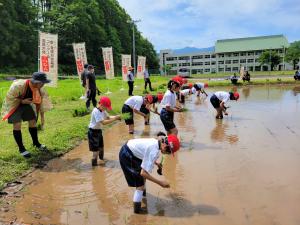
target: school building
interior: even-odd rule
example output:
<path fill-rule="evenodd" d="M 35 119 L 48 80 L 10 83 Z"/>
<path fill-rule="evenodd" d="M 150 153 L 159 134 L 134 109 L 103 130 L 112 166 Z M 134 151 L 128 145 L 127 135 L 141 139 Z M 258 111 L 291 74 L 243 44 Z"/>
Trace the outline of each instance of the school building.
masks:
<path fill-rule="evenodd" d="M 170 73 L 177 74 L 179 70 L 185 68 L 192 74 L 203 74 L 223 72 L 233 73 L 238 72 L 242 66 L 249 71 L 266 71 L 270 70 L 270 65 L 260 65 L 258 59 L 263 51 L 275 51 L 282 57 L 282 62 L 274 69 L 281 70 L 288 70 L 293 69 L 292 65 L 284 61 L 285 53 L 289 45 L 287 38 L 283 35 L 272 35 L 270 36 L 263 36 L 242 38 L 217 40 L 214 47 L 202 49 L 198 49 L 198 51 L 188 52 L 177 52 L 169 49 L 160 51 L 160 69 L 162 74 L 165 74 L 164 65 L 170 65 Z"/>

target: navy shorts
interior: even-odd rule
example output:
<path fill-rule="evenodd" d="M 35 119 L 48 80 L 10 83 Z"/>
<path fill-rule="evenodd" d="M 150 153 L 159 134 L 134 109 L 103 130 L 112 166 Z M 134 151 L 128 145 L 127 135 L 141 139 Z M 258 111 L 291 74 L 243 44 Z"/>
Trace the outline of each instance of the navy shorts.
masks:
<path fill-rule="evenodd" d="M 145 107 L 147 106 L 143 104 L 140 109 L 140 113 L 141 112 L 147 115 L 148 114 L 151 112 Z"/>
<path fill-rule="evenodd" d="M 8 119 L 8 123 L 12 124 L 13 123 L 17 123 L 23 121 L 28 121 L 36 119 L 36 116 L 34 111 L 31 105 L 27 104 L 21 104 L 16 110 Z"/>
<path fill-rule="evenodd" d="M 124 104 L 122 108 L 122 114 L 127 113 L 131 114 L 130 115 L 130 118 L 126 119 L 125 120 L 126 125 L 130 125 L 134 124 L 133 115 L 133 109 L 129 106 L 125 104 Z"/>
<path fill-rule="evenodd" d="M 164 107 L 161 111 L 160 116 L 160 118 L 163 124 L 166 131 L 170 131 L 172 129 L 176 127 L 176 126 L 173 121 L 174 119 L 174 112 L 171 112 L 167 111 Z"/>
<path fill-rule="evenodd" d="M 140 175 L 141 171 L 142 167 L 141 169 L 142 160 L 134 156 L 133 154 L 127 145 L 128 144 L 126 144 L 122 146 L 122 147 L 119 154 L 119 161 L 127 182 L 129 187 L 139 187 L 144 185 L 145 183 L 145 179 Z"/>
<path fill-rule="evenodd" d="M 104 146 L 102 131 L 101 129 L 93 129 L 89 128 L 88 132 L 88 136 L 89 150 L 93 152 L 102 150 Z"/>
<path fill-rule="evenodd" d="M 202 88 L 198 88 L 200 87 L 196 84 L 195 83 L 193 87 L 197 90 L 195 91 L 200 91 L 201 89 Z"/>
<path fill-rule="evenodd" d="M 213 94 L 210 99 L 210 101 L 214 108 L 219 108 L 220 106 L 220 101 L 215 94 Z"/>

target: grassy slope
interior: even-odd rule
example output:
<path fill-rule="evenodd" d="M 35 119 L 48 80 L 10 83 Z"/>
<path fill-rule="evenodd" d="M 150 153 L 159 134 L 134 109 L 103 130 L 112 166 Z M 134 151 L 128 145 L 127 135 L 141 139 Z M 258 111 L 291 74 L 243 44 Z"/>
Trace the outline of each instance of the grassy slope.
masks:
<path fill-rule="evenodd" d="M 33 153 L 32 159 L 26 160 L 19 155 L 17 148 L 12 135 L 12 125 L 7 124 L 7 122 L 0 122 L 0 190 L 4 187 L 5 183 L 9 182 L 15 179 L 25 171 L 38 164 L 40 164 L 49 159 L 60 155 L 73 148 L 78 142 L 86 137 L 87 126 L 89 122 L 90 116 L 76 117 L 72 116 L 74 109 L 84 108 L 85 102 L 79 99 L 82 93 L 82 89 L 79 84 L 79 80 L 64 80 L 59 82 L 59 88 L 48 88 L 48 91 L 54 105 L 54 109 L 46 113 L 46 119 L 45 130 L 39 132 L 40 142 L 47 145 L 50 151 L 47 153 L 40 153 L 31 146 L 31 139 L 27 127 L 27 123 L 23 123 L 23 141 L 28 150 Z M 97 80 L 97 84 L 101 91 L 105 93 L 108 89 L 112 92 L 109 96 L 111 97 L 112 103 L 114 110 L 111 114 L 119 113 L 124 102 L 127 98 L 127 84 L 119 79 L 113 80 Z M 276 77 L 271 79 L 263 79 L 239 85 L 261 84 L 296 83 L 292 78 L 285 78 L 278 81 Z M 11 82 L 7 81 L 0 81 L 0 105 L 1 104 Z M 168 78 L 156 77 L 152 77 L 152 83 L 154 87 L 159 87 L 159 85 L 167 82 Z M 143 80 L 139 80 L 135 82 L 138 87 L 134 89 L 134 94 L 138 95 L 142 95 L 143 89 Z M 230 81 L 218 81 L 208 81 L 210 86 L 223 86 L 230 85 Z M 162 89 L 160 91 L 164 92 L 166 90 Z M 123 91 L 119 90 L 123 87 Z"/>

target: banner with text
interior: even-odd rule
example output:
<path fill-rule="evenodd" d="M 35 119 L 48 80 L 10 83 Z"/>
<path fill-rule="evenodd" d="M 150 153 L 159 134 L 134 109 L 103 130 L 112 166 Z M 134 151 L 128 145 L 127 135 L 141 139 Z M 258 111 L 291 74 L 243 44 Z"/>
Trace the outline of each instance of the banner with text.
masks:
<path fill-rule="evenodd" d="M 47 74 L 47 78 L 51 80 L 51 82 L 46 85 L 50 86 L 57 87 L 58 67 L 58 35 L 56 34 L 51 34 L 47 33 L 39 32 L 39 71 L 43 72 Z"/>
<path fill-rule="evenodd" d="M 128 70 L 131 65 L 131 55 L 123 55 L 122 53 L 122 77 L 124 81 L 127 81 L 127 78 Z"/>
<path fill-rule="evenodd" d="M 106 79 L 113 79 L 114 77 L 114 71 L 113 56 L 112 47 L 107 47 L 109 48 L 102 48 L 103 56 L 104 66 L 106 75 Z"/>
<path fill-rule="evenodd" d="M 78 72 L 79 79 L 81 79 L 81 73 L 83 72 L 84 68 L 84 64 L 86 64 L 88 63 L 87 60 L 86 52 L 85 43 L 73 43 L 73 47 L 75 59 L 77 70 L 77 74 Z"/>
<path fill-rule="evenodd" d="M 146 57 L 142 56 L 138 56 L 137 72 L 137 78 L 142 79 L 140 78 L 144 78 L 143 71 L 144 73 L 146 61 Z"/>

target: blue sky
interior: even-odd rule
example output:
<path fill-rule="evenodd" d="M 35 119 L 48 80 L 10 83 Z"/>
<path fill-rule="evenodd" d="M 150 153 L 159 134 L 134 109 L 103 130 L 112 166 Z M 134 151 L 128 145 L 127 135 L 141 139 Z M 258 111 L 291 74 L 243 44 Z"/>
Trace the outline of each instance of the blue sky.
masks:
<path fill-rule="evenodd" d="M 118 0 L 121 6 L 125 9 L 132 19 L 141 19 L 141 22 L 137 24 L 138 28 L 147 39 L 152 42 L 156 50 L 167 49 L 176 49 L 188 46 L 202 48 L 213 46 L 218 39 L 236 38 L 267 35 L 285 34 L 289 42 L 300 40 L 300 0 L 250 0 L 246 1 L 242 0 L 145 0 Z"/>

